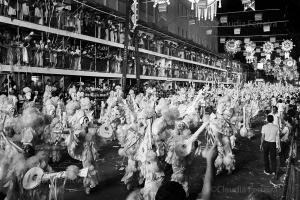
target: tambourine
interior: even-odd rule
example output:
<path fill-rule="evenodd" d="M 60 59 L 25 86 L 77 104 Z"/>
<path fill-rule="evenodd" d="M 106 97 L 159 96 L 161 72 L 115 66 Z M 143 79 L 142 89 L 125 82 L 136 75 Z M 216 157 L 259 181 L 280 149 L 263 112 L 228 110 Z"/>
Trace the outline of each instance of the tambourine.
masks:
<path fill-rule="evenodd" d="M 54 177 L 59 178 L 64 178 L 66 177 L 66 173 L 65 171 L 54 173 L 44 173 L 44 172 L 41 168 L 37 167 L 34 167 L 27 171 L 27 172 L 23 178 L 22 184 L 24 189 L 29 190 L 33 189 L 37 187 L 43 182 L 47 181 Z M 88 168 L 83 168 L 85 169 L 81 169 L 77 175 L 79 177 L 87 177 L 88 173 Z"/>
<path fill-rule="evenodd" d="M 209 124 L 209 122 L 204 122 L 201 127 L 191 136 L 189 138 L 182 141 L 176 143 L 175 148 L 175 152 L 178 157 L 185 157 L 190 154 L 193 148 L 193 143 L 197 140 L 198 136 L 202 133 Z"/>
<path fill-rule="evenodd" d="M 44 172 L 41 168 L 37 167 L 33 167 L 35 168 L 32 168 L 28 171 L 27 172 L 23 178 L 23 183 L 22 181 L 23 187 L 24 189 L 28 190 L 33 189 L 40 185 L 41 184 L 44 173 Z"/>
<path fill-rule="evenodd" d="M 100 136 L 107 139 L 112 138 L 113 134 L 113 130 L 110 124 L 106 123 L 106 124 L 101 125 L 98 131 L 98 136 Z"/>

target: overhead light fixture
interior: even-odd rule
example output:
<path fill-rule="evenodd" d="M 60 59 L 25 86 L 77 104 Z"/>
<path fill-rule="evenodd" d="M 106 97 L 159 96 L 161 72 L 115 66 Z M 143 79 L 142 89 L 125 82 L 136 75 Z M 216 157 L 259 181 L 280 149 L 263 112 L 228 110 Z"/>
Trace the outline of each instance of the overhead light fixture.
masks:
<path fill-rule="evenodd" d="M 226 39 L 224 38 L 220 38 L 220 43 L 224 44 L 226 41 Z"/>

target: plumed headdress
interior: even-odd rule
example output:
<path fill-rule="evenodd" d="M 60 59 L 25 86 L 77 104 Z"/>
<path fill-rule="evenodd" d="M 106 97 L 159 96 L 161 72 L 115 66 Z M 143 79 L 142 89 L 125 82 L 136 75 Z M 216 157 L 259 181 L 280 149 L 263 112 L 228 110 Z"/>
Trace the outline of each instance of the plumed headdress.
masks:
<path fill-rule="evenodd" d="M 80 103 L 81 109 L 86 110 L 90 110 L 92 106 L 90 99 L 87 97 L 83 98 L 80 100 Z"/>
<path fill-rule="evenodd" d="M 75 101 L 71 101 L 67 103 L 66 108 L 67 115 L 72 115 L 74 114 L 76 110 L 80 109 L 80 105 L 79 102 Z"/>
<path fill-rule="evenodd" d="M 23 92 L 26 93 L 24 94 L 32 92 L 31 88 L 27 87 L 23 88 Z"/>
<path fill-rule="evenodd" d="M 73 87 L 69 89 L 69 93 L 70 95 L 76 93 L 76 89 L 77 88 Z"/>

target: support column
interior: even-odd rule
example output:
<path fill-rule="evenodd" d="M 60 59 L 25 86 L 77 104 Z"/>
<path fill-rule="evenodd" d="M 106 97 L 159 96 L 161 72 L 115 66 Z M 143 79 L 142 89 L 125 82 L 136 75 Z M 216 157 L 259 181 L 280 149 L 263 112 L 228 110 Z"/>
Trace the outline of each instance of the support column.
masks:
<path fill-rule="evenodd" d="M 128 57 L 129 49 L 128 51 L 129 43 L 130 25 L 130 17 L 131 5 L 132 1 L 131 0 L 127 0 L 126 3 L 126 13 L 125 30 L 125 35 L 124 46 L 123 59 L 123 63 L 121 71 L 122 73 L 121 84 L 122 82 L 122 89 L 124 93 L 126 89 L 126 79 L 128 64 Z"/>
<path fill-rule="evenodd" d="M 139 42 L 138 31 L 138 27 L 136 27 L 134 33 L 134 38 L 135 54 L 134 53 L 135 61 L 135 65 L 136 73 L 135 71 L 137 83 L 137 92 L 140 92 L 140 80 L 141 68 L 140 64 L 139 49 Z"/>

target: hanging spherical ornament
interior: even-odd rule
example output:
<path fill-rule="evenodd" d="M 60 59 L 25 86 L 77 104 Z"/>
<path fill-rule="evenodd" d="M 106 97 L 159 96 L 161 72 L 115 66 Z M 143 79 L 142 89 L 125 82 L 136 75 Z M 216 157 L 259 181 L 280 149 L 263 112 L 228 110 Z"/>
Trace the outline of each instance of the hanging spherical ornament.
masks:
<path fill-rule="evenodd" d="M 267 62 L 266 58 L 261 58 L 260 63 L 266 64 Z"/>
<path fill-rule="evenodd" d="M 253 63 L 254 61 L 254 52 L 246 52 L 246 59 L 247 63 Z"/>
<path fill-rule="evenodd" d="M 292 50 L 294 46 L 293 42 L 290 40 L 284 40 L 281 45 L 281 49 L 283 50 L 285 54 L 285 58 L 289 58 L 290 54 L 290 53 Z"/>
<path fill-rule="evenodd" d="M 274 60 L 275 65 L 280 65 L 282 61 L 283 60 L 279 57 L 276 57 Z"/>
<path fill-rule="evenodd" d="M 245 44 L 245 52 L 251 52 L 251 53 L 255 51 L 256 45 L 254 42 L 251 41 Z"/>
<path fill-rule="evenodd" d="M 240 46 L 240 42 L 239 40 L 235 40 L 234 39 L 226 41 L 225 46 L 226 53 L 227 52 L 231 54 L 236 54 L 239 50 Z"/>
<path fill-rule="evenodd" d="M 274 50 L 274 44 L 270 42 L 266 42 L 263 46 L 263 52 L 265 53 L 267 61 L 268 60 L 272 59 L 271 58 L 271 55 Z"/>
<path fill-rule="evenodd" d="M 274 69 L 273 70 L 273 71 L 279 73 L 277 72 L 281 71 L 280 66 L 279 65 L 275 65 Z"/>
<path fill-rule="evenodd" d="M 288 67 L 293 67 L 296 63 L 296 61 L 292 58 L 291 57 L 287 59 L 284 61 L 284 64 Z"/>
<path fill-rule="evenodd" d="M 282 50 L 286 52 L 287 51 L 291 51 L 293 49 L 294 45 L 292 41 L 290 40 L 284 40 L 281 45 Z"/>
<path fill-rule="evenodd" d="M 254 57 L 255 53 L 256 45 L 254 42 L 250 41 L 246 43 L 245 46 L 245 51 L 246 59 L 247 63 L 253 63 L 254 61 Z"/>
<path fill-rule="evenodd" d="M 270 54 L 274 51 L 274 47 L 273 43 L 269 42 L 267 42 L 263 45 L 263 49 L 264 53 L 266 53 Z"/>

